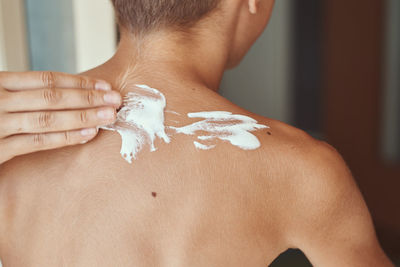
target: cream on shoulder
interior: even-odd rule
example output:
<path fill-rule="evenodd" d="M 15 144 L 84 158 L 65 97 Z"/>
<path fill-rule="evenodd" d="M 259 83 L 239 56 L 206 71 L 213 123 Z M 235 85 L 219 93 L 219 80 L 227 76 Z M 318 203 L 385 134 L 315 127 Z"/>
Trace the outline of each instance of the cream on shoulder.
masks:
<path fill-rule="evenodd" d="M 122 139 L 121 151 L 120 152 L 124 159 L 130 163 L 145 146 L 149 145 L 151 151 L 156 151 L 155 141 L 158 137 L 166 143 L 171 143 L 170 137 L 166 133 L 166 129 L 171 129 L 174 135 L 182 134 L 187 135 L 196 136 L 196 140 L 192 142 L 197 149 L 206 150 L 211 150 L 217 146 L 218 140 L 227 141 L 238 148 L 246 150 L 254 150 L 261 146 L 260 142 L 256 136 L 252 134 L 253 131 L 269 128 L 268 126 L 259 124 L 257 121 L 247 116 L 234 114 L 226 111 L 205 111 L 187 114 L 188 117 L 196 120 L 192 123 L 181 127 L 166 126 L 165 121 L 164 114 L 166 106 L 166 97 L 159 91 L 146 85 L 136 85 L 136 92 L 129 92 L 124 98 L 123 106 L 117 115 L 117 120 L 115 124 L 101 128 L 106 130 L 117 131 L 120 135 Z M 169 111 L 179 116 L 179 114 L 173 111 Z"/>

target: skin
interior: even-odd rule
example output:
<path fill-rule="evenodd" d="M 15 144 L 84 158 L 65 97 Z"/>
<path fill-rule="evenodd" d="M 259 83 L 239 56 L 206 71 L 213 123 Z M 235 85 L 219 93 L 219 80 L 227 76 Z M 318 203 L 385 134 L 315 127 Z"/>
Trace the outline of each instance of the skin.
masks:
<path fill-rule="evenodd" d="M 116 55 L 109 61 L 84 75 L 109 81 L 124 94 L 135 90 L 133 84 L 144 83 L 160 90 L 167 98 L 167 109 L 183 114 L 199 111 L 220 110 L 249 116 L 272 128 L 255 132 L 262 145 L 258 150 L 246 151 L 219 140 L 216 148 L 208 151 L 196 150 L 193 145 L 194 136 L 173 135 L 171 144 L 156 140 L 157 152 L 149 152 L 149 147 L 145 148 L 131 166 L 121 158 L 119 152 L 121 141 L 117 133 L 101 131 L 96 139 L 84 146 L 67 147 L 56 151 L 45 151 L 20 157 L 0 166 L 0 253 L 4 266 L 266 266 L 288 248 L 300 248 L 315 266 L 393 266 L 380 248 L 368 210 L 347 166 L 337 151 L 326 143 L 314 139 L 302 131 L 280 122 L 253 114 L 231 103 L 216 93 L 224 70 L 237 64 L 254 42 L 267 24 L 274 1 L 225 0 L 221 9 L 184 34 L 164 31 L 149 34 L 144 40 L 137 40 L 122 28 L 122 39 Z M 194 122 L 184 115 L 166 113 L 165 125 L 179 126 Z"/>
<path fill-rule="evenodd" d="M 111 90 L 111 85 L 107 82 L 89 77 L 52 72 L 25 72 L 21 73 L 11 72 L 0 72 L 0 152 L 0 165 L 5 162 L 19 155 L 45 150 L 84 143 L 94 138 L 97 134 L 96 126 L 104 126 L 116 120 L 115 111 L 121 104 L 121 97 L 119 93 Z"/>

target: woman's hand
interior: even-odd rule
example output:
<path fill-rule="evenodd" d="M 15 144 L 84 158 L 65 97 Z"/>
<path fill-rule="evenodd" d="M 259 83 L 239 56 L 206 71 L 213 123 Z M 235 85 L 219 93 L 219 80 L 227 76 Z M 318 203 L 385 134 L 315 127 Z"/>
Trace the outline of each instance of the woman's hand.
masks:
<path fill-rule="evenodd" d="M 16 156 L 38 151 L 85 143 L 97 136 L 97 126 L 112 124 L 116 118 L 116 110 L 121 104 L 121 97 L 119 93 L 111 90 L 111 86 L 106 82 L 87 77 L 51 72 L 26 72 L 22 73 L 0 72 L 0 164 Z"/>

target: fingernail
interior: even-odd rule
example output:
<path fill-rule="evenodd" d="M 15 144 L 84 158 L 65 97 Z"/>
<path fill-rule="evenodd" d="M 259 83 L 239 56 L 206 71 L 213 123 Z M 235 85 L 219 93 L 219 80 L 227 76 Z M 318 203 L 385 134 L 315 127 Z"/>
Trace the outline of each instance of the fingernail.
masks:
<path fill-rule="evenodd" d="M 105 109 L 98 111 L 97 116 L 101 119 L 113 119 L 115 115 L 113 114 L 115 114 L 113 110 L 109 109 Z"/>
<path fill-rule="evenodd" d="M 84 136 L 92 136 L 96 134 L 97 132 L 98 131 L 94 128 L 89 128 L 85 129 L 82 129 L 81 131 L 81 135 Z"/>
<path fill-rule="evenodd" d="M 111 90 L 111 85 L 108 83 L 104 81 L 100 81 L 96 83 L 95 88 L 96 90 L 100 90 L 109 91 Z"/>
<path fill-rule="evenodd" d="M 104 95 L 104 100 L 106 103 L 115 104 L 120 104 L 121 102 L 121 95 L 119 93 L 115 92 L 111 92 Z"/>

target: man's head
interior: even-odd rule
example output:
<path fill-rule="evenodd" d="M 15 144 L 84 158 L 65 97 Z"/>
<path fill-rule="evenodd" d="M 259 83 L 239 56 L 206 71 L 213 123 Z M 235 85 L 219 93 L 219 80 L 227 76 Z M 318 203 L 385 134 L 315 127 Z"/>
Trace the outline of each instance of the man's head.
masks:
<path fill-rule="evenodd" d="M 125 30 L 135 35 L 145 35 L 154 31 L 167 30 L 173 30 L 186 32 L 190 29 L 196 29 L 197 22 L 204 21 L 207 17 L 210 23 L 203 23 L 203 27 L 208 28 L 209 31 L 214 31 L 219 36 L 224 35 L 230 40 L 229 55 L 229 67 L 236 65 L 263 31 L 270 17 L 271 11 L 273 6 L 274 0 L 111 0 L 114 6 L 119 23 Z"/>

